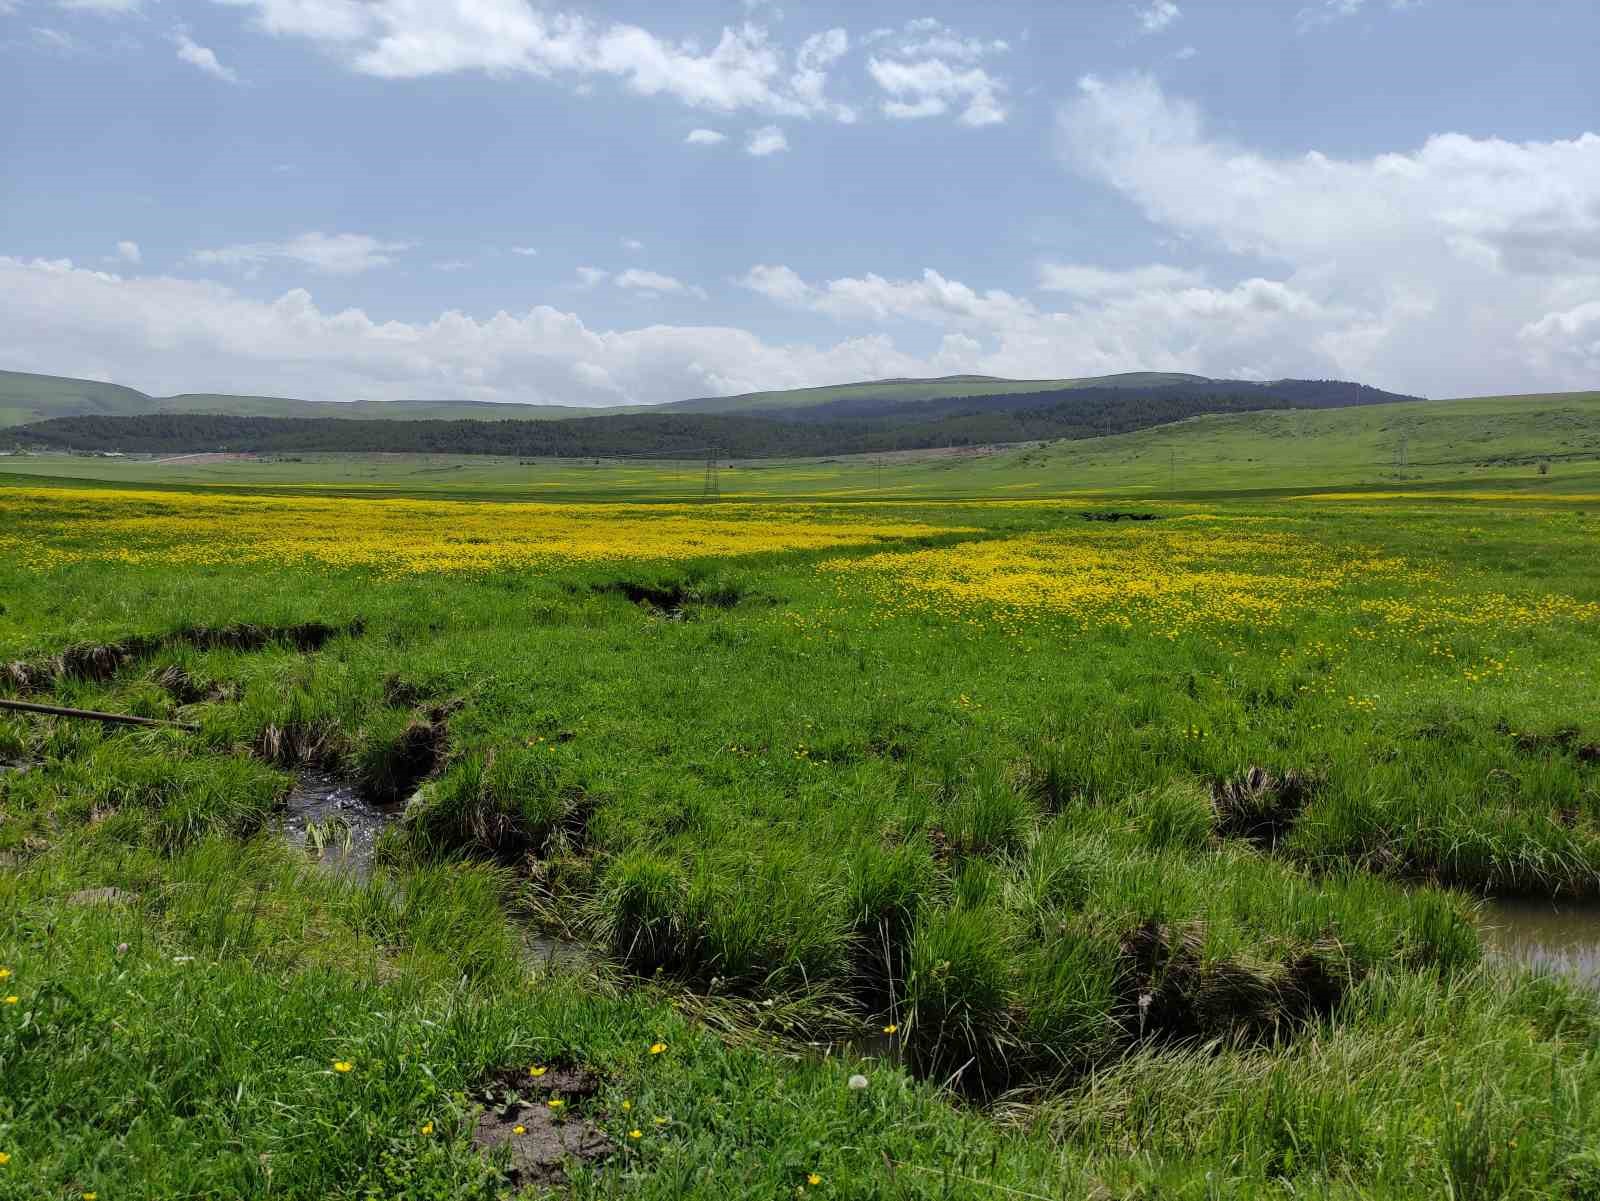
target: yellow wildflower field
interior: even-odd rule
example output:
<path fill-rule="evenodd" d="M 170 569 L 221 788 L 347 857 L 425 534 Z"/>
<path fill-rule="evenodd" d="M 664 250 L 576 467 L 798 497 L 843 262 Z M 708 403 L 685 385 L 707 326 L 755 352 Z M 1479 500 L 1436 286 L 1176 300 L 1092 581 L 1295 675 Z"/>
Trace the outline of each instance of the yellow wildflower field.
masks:
<path fill-rule="evenodd" d="M 1030 534 L 919 551 L 830 560 L 821 567 L 860 584 L 891 608 L 955 617 L 980 607 L 1010 623 L 1046 615 L 1100 627 L 1145 628 L 1174 636 L 1195 627 L 1222 624 L 1268 625 L 1322 600 L 1349 581 L 1419 576 L 1403 560 L 1359 548 L 1338 548 L 1286 531 L 1228 530 L 1212 524 Z"/>
<path fill-rule="evenodd" d="M 952 531 L 915 521 L 885 521 L 843 509 L 820 507 L 566 504 L 313 497 L 95 489 L 0 489 L 0 553 L 36 569 L 83 560 L 177 565 L 302 562 L 336 568 L 366 568 L 393 575 L 477 571 L 600 561 L 655 561 L 857 546 Z"/>

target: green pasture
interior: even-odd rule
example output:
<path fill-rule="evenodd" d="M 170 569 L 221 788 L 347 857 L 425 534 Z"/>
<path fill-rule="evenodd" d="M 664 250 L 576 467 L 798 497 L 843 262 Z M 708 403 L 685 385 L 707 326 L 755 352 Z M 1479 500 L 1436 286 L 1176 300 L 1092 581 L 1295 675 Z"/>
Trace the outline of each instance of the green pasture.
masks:
<path fill-rule="evenodd" d="M 122 562 L 87 518 L 75 536 L 107 553 L 34 571 L 0 562 L 0 696 L 186 722 L 194 731 L 0 714 L 0 792 L 0 1034 L 0 1197 L 595 1197 L 1331 1197 L 1580 1198 L 1600 1195 L 1600 1005 L 1570 980 L 1516 971 L 1480 952 L 1483 896 L 1600 898 L 1600 709 L 1593 605 L 1600 603 L 1597 396 L 1209 418 L 1134 435 L 964 457 L 726 466 L 706 519 L 739 519 L 741 498 L 793 497 L 971 532 L 822 552 L 394 578 L 306 564 Z M 1241 621 L 1209 592 L 1203 622 L 1157 628 L 1131 600 L 1125 622 L 970 603 L 902 606 L 855 559 L 987 551 L 1029 538 L 1107 553 L 1169 538 L 1176 557 L 1228 544 L 1229 589 L 1297 565 L 1267 553 L 1282 538 L 1314 557 L 1390 564 Z M 0 486 L 87 480 L 112 484 L 516 500 L 698 497 L 705 468 L 364 459 L 191 466 L 44 458 L 5 460 Z M 584 1065 L 600 1083 L 564 1120 L 592 1122 L 616 1151 L 553 1182 L 514 1184 L 470 1138 L 487 1079 L 544 1064 Z M 337 878 L 286 844 L 276 826 L 293 778 L 311 765 L 398 807 L 371 880 Z"/>

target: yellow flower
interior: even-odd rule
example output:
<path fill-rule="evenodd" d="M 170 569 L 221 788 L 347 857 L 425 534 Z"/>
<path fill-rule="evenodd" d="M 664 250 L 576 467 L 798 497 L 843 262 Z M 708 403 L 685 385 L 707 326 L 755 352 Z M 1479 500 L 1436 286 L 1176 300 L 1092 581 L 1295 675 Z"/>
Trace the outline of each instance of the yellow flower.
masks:
<path fill-rule="evenodd" d="M 522 1135 L 526 1134 L 526 1126 L 519 1124 L 513 1127 L 513 1134 L 518 1135 Z"/>
<path fill-rule="evenodd" d="M 11 1161 L 11 1157 L 10 1153 L 4 1152 L 0 1152 L 0 1166 L 5 1166 Z"/>
<path fill-rule="evenodd" d="M 424 1136 L 431 1136 L 434 1131 L 434 1124 L 430 1121 L 422 1125 L 419 1132 Z"/>
<path fill-rule="evenodd" d="M 822 1184 L 822 1175 L 812 1172 L 807 1175 L 807 1183 L 812 1186 L 816 1186 Z"/>
<path fill-rule="evenodd" d="M 14 994 L 4 997 L 4 1004 L 9 1005 L 15 1005 L 19 1003 L 20 998 L 17 995 Z"/>
<path fill-rule="evenodd" d="M 642 1131 L 638 1129 L 632 1129 L 628 1131 L 628 1138 L 636 1140 L 642 1138 Z"/>
<path fill-rule="evenodd" d="M 632 1104 L 631 1100 L 625 1100 L 621 1103 L 621 1107 L 624 1111 L 628 1111 L 632 1109 Z"/>
<path fill-rule="evenodd" d="M 341 1074 L 350 1073 L 353 1069 L 353 1062 L 340 1060 L 334 1062 L 332 1066 L 334 1071 Z"/>
<path fill-rule="evenodd" d="M 561 1099 L 552 1099 L 547 1101 L 548 1108 L 555 1110 L 559 1109 L 566 1103 Z"/>
<path fill-rule="evenodd" d="M 891 1022 L 883 1027 L 883 1034 L 894 1035 L 898 1030 L 898 1025 Z"/>
<path fill-rule="evenodd" d="M 91 1191 L 89 1192 L 83 1192 L 82 1197 L 83 1201 L 97 1201 L 97 1193 Z"/>
<path fill-rule="evenodd" d="M 8 967 L 0 967 L 0 981 L 4 981 L 10 979 L 13 974 L 12 970 Z"/>
<path fill-rule="evenodd" d="M 529 1067 L 529 1076 L 533 1078 L 539 1078 L 546 1074 L 548 1068 L 544 1066 L 535 1065 Z"/>
<path fill-rule="evenodd" d="M 655 1126 L 663 1126 L 667 1125 L 670 1119 L 666 1117 L 657 1117 L 653 1119 Z"/>
<path fill-rule="evenodd" d="M 649 1050 L 649 1054 L 656 1055 L 663 1053 L 667 1048 L 665 1043 L 657 1042 L 650 1046 Z"/>

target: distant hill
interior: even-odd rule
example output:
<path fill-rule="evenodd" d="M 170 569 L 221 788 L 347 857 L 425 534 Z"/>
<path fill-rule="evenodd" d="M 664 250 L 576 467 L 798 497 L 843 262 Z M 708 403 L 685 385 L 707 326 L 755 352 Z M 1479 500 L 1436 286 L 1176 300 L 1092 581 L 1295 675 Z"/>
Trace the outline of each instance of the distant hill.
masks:
<path fill-rule="evenodd" d="M 1139 372 L 1097 377 L 1049 380 L 1016 380 L 980 375 L 959 375 L 922 379 L 891 379 L 800 389 L 750 393 L 727 397 L 692 399 L 656 406 L 667 411 L 702 413 L 757 413 L 778 410 L 793 410 L 855 402 L 884 405 L 950 398 L 1057 391 L 1085 387 L 1139 388 L 1207 382 L 1205 377 L 1172 373 Z"/>
<path fill-rule="evenodd" d="M 266 396 L 201 393 L 156 397 L 117 384 L 0 370 L 0 428 L 68 416 L 124 416 L 163 412 L 201 413 L 245 416 L 404 420 L 537 420 L 582 418 L 644 412 L 712 414 L 774 414 L 849 402 L 885 406 L 947 398 L 1057 391 L 1082 387 L 1136 388 L 1205 382 L 1204 377 L 1167 373 L 1136 373 L 1079 379 L 1019 381 L 987 376 L 963 375 L 926 379 L 891 379 L 804 389 L 751 393 L 727 397 L 690 399 L 651 406 L 637 405 L 590 407 L 450 400 L 417 400 L 330 402 Z"/>
<path fill-rule="evenodd" d="M 320 417 L 388 419 L 555 419 L 634 411 L 632 406 L 597 409 L 568 406 L 519 404 L 454 400 L 420 400 L 329 402 L 265 396 L 201 393 L 154 397 L 122 385 L 12 371 L 0 371 L 0 428 L 68 416 L 126 416 L 163 412 L 202 413 L 271 417 Z"/>
<path fill-rule="evenodd" d="M 909 400 L 864 393 L 803 407 L 736 413 L 695 413 L 667 409 L 593 416 L 585 420 L 428 420 L 258 416 L 188 413 L 60 417 L 14 429 L 22 444 L 59 449 L 158 454 L 209 452 L 295 453 L 299 452 L 492 454 L 544 457 L 698 456 L 711 446 L 734 458 L 781 458 L 1098 437 L 1141 429 L 1207 414 L 1365 406 L 1413 399 L 1348 382 L 1286 380 L 1267 383 L 1199 380 L 1140 387 L 1119 383 Z"/>

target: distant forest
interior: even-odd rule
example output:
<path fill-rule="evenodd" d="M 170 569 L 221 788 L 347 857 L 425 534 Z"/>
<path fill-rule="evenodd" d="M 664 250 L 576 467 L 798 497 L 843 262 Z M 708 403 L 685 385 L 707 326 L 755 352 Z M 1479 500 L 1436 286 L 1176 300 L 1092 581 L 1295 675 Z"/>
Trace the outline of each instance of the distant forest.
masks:
<path fill-rule="evenodd" d="M 1078 439 L 1123 433 L 1201 415 L 1279 409 L 1336 408 L 1416 399 L 1352 383 L 1290 380 L 1263 384 L 1221 381 L 1147 388 L 1093 387 L 907 402 L 864 398 L 752 416 L 650 413 L 558 420 L 385 420 L 253 417 L 178 413 L 54 418 L 1 433 L 23 446 L 132 453 L 250 452 L 420 453 L 506 455 L 533 457 L 695 456 L 714 446 L 733 458 L 783 458 L 1057 439 Z"/>

